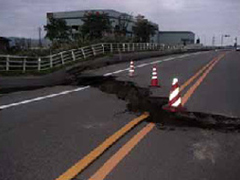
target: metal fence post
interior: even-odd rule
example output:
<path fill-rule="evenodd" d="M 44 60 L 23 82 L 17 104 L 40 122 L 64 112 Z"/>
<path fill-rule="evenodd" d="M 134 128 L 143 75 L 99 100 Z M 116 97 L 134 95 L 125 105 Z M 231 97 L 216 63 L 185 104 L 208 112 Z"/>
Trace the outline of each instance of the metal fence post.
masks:
<path fill-rule="evenodd" d="M 123 50 L 124 53 L 125 51 L 125 43 L 122 44 Z"/>
<path fill-rule="evenodd" d="M 112 54 L 113 52 L 113 44 L 111 42 L 110 46 L 110 50 Z"/>
<path fill-rule="evenodd" d="M 6 58 L 6 71 L 9 71 L 9 55 L 7 55 Z"/>
<path fill-rule="evenodd" d="M 93 53 L 94 56 L 96 56 L 96 54 L 95 50 L 93 46 L 91 46 Z"/>
<path fill-rule="evenodd" d="M 104 44 L 102 44 L 103 52 L 104 55 L 105 53 L 105 49 Z"/>
<path fill-rule="evenodd" d="M 62 64 L 65 64 L 63 56 L 63 52 L 60 53 Z"/>
<path fill-rule="evenodd" d="M 84 59 L 86 59 L 86 56 L 84 51 L 82 47 L 81 49 Z"/>
<path fill-rule="evenodd" d="M 27 71 L 26 70 L 26 56 L 23 60 L 23 72 Z"/>
<path fill-rule="evenodd" d="M 117 45 L 118 52 L 120 53 L 120 51 L 119 42 Z"/>
<path fill-rule="evenodd" d="M 38 61 L 38 71 L 42 70 L 41 69 L 41 58 L 39 56 Z"/>
<path fill-rule="evenodd" d="M 53 62 L 52 55 L 50 55 L 49 59 L 50 57 L 50 68 L 54 67 L 53 66 Z"/>
<path fill-rule="evenodd" d="M 128 48 L 129 53 L 131 51 L 130 48 L 130 43 L 127 44 Z"/>
<path fill-rule="evenodd" d="M 75 55 L 73 50 L 71 52 L 72 54 L 72 58 L 74 62 L 76 59 Z"/>

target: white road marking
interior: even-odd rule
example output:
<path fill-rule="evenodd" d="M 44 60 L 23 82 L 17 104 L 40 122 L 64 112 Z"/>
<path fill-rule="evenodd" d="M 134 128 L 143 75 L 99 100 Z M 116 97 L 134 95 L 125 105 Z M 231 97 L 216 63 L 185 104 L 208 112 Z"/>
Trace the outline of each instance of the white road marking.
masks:
<path fill-rule="evenodd" d="M 1 105 L 0 108 L 1 110 L 16 106 L 23 105 L 23 104 L 27 104 L 29 103 L 38 101 L 51 98 L 59 96 L 68 94 L 74 92 L 76 92 L 84 90 L 90 88 L 90 86 L 87 86 L 83 87 L 71 90 L 65 91 L 58 93 L 45 96 L 35 98 L 27 100 L 26 100 L 19 102 L 6 105 Z"/>
<path fill-rule="evenodd" d="M 0 110 L 5 109 L 12 107 L 17 106 L 34 102 L 38 101 L 55 97 L 68 94 L 74 92 L 76 92 L 84 90 L 90 88 L 90 86 L 87 86 L 83 87 L 71 90 L 60 92 L 61 93 L 52 94 L 45 96 L 35 98 L 27 100 L 21 101 L 22 102 L 13 103 L 6 105 L 2 105 L 0 106 Z M 148 63 L 144 63 L 137 66 L 135 67 L 139 68 L 154 64 L 163 62 L 170 61 L 176 59 L 186 57 L 191 55 L 183 55 L 181 56 L 173 57 L 162 60 L 155 61 Z M 113 74 L 117 74 L 122 72 L 127 71 L 130 69 L 128 68 L 126 69 L 124 69 L 113 72 L 107 73 L 102 76 L 111 76 Z M 196 55 L 201 53 L 194 53 L 196 54 L 192 54 L 192 55 Z"/>
<path fill-rule="evenodd" d="M 144 67 L 150 64 L 143 63 L 143 64 L 138 65 L 137 67 L 139 68 Z"/>
<path fill-rule="evenodd" d="M 141 68 L 146 66 L 160 63 L 173 60 L 175 59 L 182 58 L 190 56 L 191 55 L 190 54 L 186 54 L 187 55 L 183 55 L 175 57 L 171 57 L 163 60 L 153 61 L 149 63 L 144 63 L 136 66 L 136 68 Z M 115 74 L 121 73 L 122 72 L 127 71 L 130 69 L 128 68 L 126 69 L 124 69 L 113 72 L 107 73 L 102 76 L 109 76 Z M 195 54 L 191 54 L 192 55 L 196 55 Z"/>
<path fill-rule="evenodd" d="M 120 70 L 113 72 L 113 74 L 117 74 L 122 72 L 127 70 L 125 69 L 121 70 Z"/>
<path fill-rule="evenodd" d="M 113 74 L 114 73 L 107 73 L 102 76 L 109 76 Z"/>
<path fill-rule="evenodd" d="M 188 55 L 183 55 L 178 58 L 184 58 L 190 56 Z"/>
<path fill-rule="evenodd" d="M 172 58 L 174 57 L 170 58 L 169 58 L 162 60 L 163 62 L 170 61 L 174 59 L 179 58 L 180 57 Z"/>

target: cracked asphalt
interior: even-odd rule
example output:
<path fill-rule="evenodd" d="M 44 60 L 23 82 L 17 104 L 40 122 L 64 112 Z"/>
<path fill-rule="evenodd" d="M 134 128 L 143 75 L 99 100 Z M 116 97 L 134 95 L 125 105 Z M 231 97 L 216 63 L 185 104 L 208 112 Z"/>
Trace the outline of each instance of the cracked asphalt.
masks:
<path fill-rule="evenodd" d="M 20 104 L 0 111 L 0 179 L 7 180 L 51 180 L 55 179 L 96 147 L 109 136 L 140 114 L 128 111 L 126 101 L 118 99 L 116 95 L 102 92 L 96 87 L 90 87 L 83 90 L 24 104 Z M 240 173 L 239 159 L 240 137 L 239 132 L 221 132 L 212 130 L 189 127 L 180 128 L 174 127 L 162 129 L 156 126 L 145 138 L 136 145 L 133 149 L 108 175 L 105 179 L 117 180 L 130 179 L 128 180 L 154 179 L 169 180 L 173 179 L 180 180 L 184 179 L 195 180 L 235 180 L 239 179 Z M 222 115 L 232 117 L 240 117 L 239 100 L 240 87 L 238 83 L 240 69 L 239 52 L 229 51 L 226 55 L 211 71 L 186 104 L 186 108 L 190 111 Z M 136 74 L 135 78 L 130 78 L 126 70 L 113 74 L 118 81 L 133 81 L 137 87 L 149 88 L 152 66 L 151 62 L 159 61 L 157 67 L 161 88 L 152 90 L 152 96 L 163 97 L 168 97 L 172 79 L 177 76 L 182 84 L 222 51 L 211 51 L 182 55 L 175 55 L 148 59 L 136 62 Z M 18 92 L 1 95 L 0 100 L 0 106 L 75 89 L 82 86 L 73 85 L 52 87 L 35 90 Z M 148 122 L 142 122 L 105 153 L 82 173 L 78 175 L 75 179 L 87 179 L 101 167 L 104 162 L 108 159 Z M 85 76 L 99 76 L 128 68 L 129 63 L 122 63 L 81 73 Z M 162 61 L 169 58 L 173 58 L 168 61 Z M 142 68 L 140 64 L 147 64 Z M 186 93 L 186 89 L 182 93 Z"/>

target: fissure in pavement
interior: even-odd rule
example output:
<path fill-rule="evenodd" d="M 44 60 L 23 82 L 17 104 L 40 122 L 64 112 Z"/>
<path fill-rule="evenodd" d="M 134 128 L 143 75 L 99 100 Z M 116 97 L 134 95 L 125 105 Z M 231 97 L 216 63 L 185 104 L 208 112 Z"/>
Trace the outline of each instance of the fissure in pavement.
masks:
<path fill-rule="evenodd" d="M 168 98 L 162 97 L 153 97 L 150 90 L 148 88 L 144 88 L 138 87 L 132 82 L 118 81 L 113 76 L 108 77 L 98 76 L 88 76 L 84 77 L 78 77 L 75 82 L 79 85 L 90 85 L 97 88 L 103 92 L 111 94 L 115 94 L 118 98 L 127 102 L 127 110 L 133 112 L 137 113 L 142 112 L 149 112 L 150 116 L 147 121 L 155 122 L 159 128 L 172 130 L 176 128 L 181 128 L 186 131 L 186 127 L 195 127 L 199 128 L 216 130 L 220 131 L 227 132 L 233 131 L 240 132 L 240 119 L 236 118 L 231 118 L 223 116 L 195 112 L 173 113 L 168 112 L 162 109 L 162 106 L 168 103 Z"/>

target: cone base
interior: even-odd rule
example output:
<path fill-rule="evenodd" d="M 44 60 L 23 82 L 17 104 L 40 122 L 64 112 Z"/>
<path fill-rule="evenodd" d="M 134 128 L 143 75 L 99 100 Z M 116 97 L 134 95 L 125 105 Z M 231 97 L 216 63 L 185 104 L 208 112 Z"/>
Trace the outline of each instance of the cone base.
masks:
<path fill-rule="evenodd" d="M 167 111 L 174 112 L 186 112 L 187 110 L 187 109 L 181 106 L 179 107 L 174 107 L 167 105 L 166 105 L 162 107 L 162 109 Z"/>
<path fill-rule="evenodd" d="M 130 77 L 136 77 L 136 75 L 129 75 L 128 77 L 132 78 Z"/>

